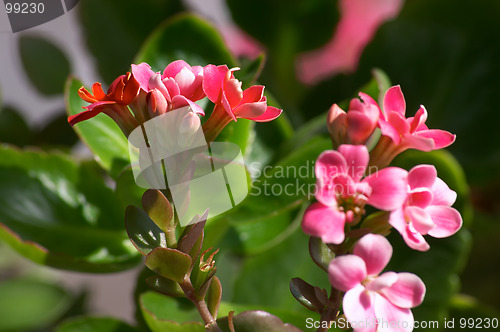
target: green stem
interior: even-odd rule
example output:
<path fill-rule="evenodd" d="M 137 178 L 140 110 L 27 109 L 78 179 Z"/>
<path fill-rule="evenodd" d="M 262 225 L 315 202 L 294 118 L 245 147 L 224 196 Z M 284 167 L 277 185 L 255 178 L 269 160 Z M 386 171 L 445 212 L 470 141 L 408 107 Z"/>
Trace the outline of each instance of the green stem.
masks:
<path fill-rule="evenodd" d="M 206 331 L 217 332 L 222 332 L 217 324 L 215 319 L 210 312 L 206 303 L 204 299 L 197 299 L 196 292 L 193 286 L 189 277 L 186 277 L 182 283 L 179 284 L 184 293 L 187 299 L 189 299 L 196 307 L 199 313 L 205 324 Z"/>

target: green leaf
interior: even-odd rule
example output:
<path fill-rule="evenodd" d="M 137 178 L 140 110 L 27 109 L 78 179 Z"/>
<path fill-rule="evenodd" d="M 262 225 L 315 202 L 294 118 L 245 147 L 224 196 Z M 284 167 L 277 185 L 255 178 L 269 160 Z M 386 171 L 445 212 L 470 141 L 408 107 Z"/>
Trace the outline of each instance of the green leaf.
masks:
<path fill-rule="evenodd" d="M 327 245 L 321 241 L 321 239 L 314 237 L 310 237 L 309 244 L 309 250 L 312 260 L 322 269 L 326 272 L 328 271 L 328 266 L 331 261 L 335 258 L 335 253 L 330 249 L 329 249 Z"/>
<path fill-rule="evenodd" d="M 43 38 L 34 36 L 22 35 L 19 40 L 19 51 L 24 69 L 30 80 L 40 93 L 49 95 L 62 94 L 64 88 L 64 84 L 70 72 L 70 64 L 64 53 L 53 43 Z"/>
<path fill-rule="evenodd" d="M 270 307 L 274 307 L 289 311 L 293 311 L 311 317 L 311 312 L 298 303 L 291 294 L 289 287 L 290 280 L 294 277 L 299 277 L 320 288 L 329 289 L 328 274 L 317 267 L 310 258 L 307 248 L 309 238 L 299 227 L 284 241 L 263 253 L 245 258 L 237 271 L 233 272 L 235 278 L 234 285 L 229 284 L 229 280 L 221 279 L 225 289 L 231 287 L 233 291 L 230 298 L 225 298 L 225 301 L 258 305 L 265 304 Z M 297 327 L 304 328 L 305 320 Z M 224 270 L 224 266 L 218 265 L 218 270 Z M 262 282 L 269 280 L 273 282 Z"/>
<path fill-rule="evenodd" d="M 0 319 L 0 331 L 8 331 L 31 330 L 38 328 L 44 327 L 54 322 L 58 319 L 68 310 L 71 303 L 71 297 L 67 292 L 58 286 L 35 280 L 28 280 L 19 279 L 0 282 L 0 310 L 2 319 Z"/>
<path fill-rule="evenodd" d="M 131 166 L 122 171 L 116 180 L 115 194 L 121 202 L 124 210 L 125 210 L 127 206 L 132 205 L 137 206 L 141 206 L 142 197 L 146 189 L 140 187 L 136 184 Z"/>
<path fill-rule="evenodd" d="M 87 145 L 94 155 L 96 160 L 112 177 L 116 178 L 124 168 L 130 164 L 128 143 L 127 139 L 113 120 L 104 114 L 101 114 L 89 120 L 81 122 L 75 125 L 74 128 L 81 140 Z M 79 97 L 77 91 L 83 84 L 75 78 L 71 78 L 67 81 L 65 91 L 66 107 L 68 116 L 77 114 L 83 111 L 82 107 L 89 105 Z"/>
<path fill-rule="evenodd" d="M 171 62 L 175 60 L 181 59 L 187 62 L 191 65 L 206 65 L 210 63 L 218 65 L 226 64 L 229 67 L 235 67 L 236 61 L 226 47 L 222 38 L 214 27 L 205 21 L 196 16 L 188 14 L 182 14 L 168 20 L 152 33 L 150 37 L 145 42 L 135 60 L 136 63 L 143 62 L 148 62 L 155 71 L 162 70 Z"/>
<path fill-rule="evenodd" d="M 130 70 L 130 66 L 137 51 L 149 34 L 166 18 L 183 10 L 184 6 L 180 0 L 142 0 L 139 5 L 134 2 L 124 2 L 120 0 L 108 0 L 104 3 L 100 0 L 87 0 L 80 3 L 79 8 L 79 14 L 87 44 L 90 50 L 96 58 L 98 67 L 101 74 L 108 83 L 112 82 L 115 78 Z"/>
<path fill-rule="evenodd" d="M 146 191 L 142 197 L 142 205 L 145 211 L 148 215 L 162 231 L 167 232 L 173 232 L 175 237 L 175 226 L 173 223 L 173 219 L 174 215 L 172 207 L 170 203 L 160 190 L 153 190 L 151 189 Z"/>
<path fill-rule="evenodd" d="M 146 279 L 146 283 L 152 288 L 156 291 L 171 297 L 183 297 L 185 296 L 183 291 L 179 284 L 169 279 L 164 278 L 158 275 L 154 276 L 151 276 Z"/>
<path fill-rule="evenodd" d="M 38 263 L 59 268 L 90 272 L 108 272 L 124 270 L 132 267 L 138 263 L 140 256 L 130 243 L 123 226 L 123 214 L 113 193 L 96 173 L 85 164 L 79 165 L 65 156 L 55 153 L 46 153 L 28 150 L 23 151 L 6 146 L 0 146 L 0 215 L 0 238 L 24 256 Z"/>
<path fill-rule="evenodd" d="M 222 296 L 222 288 L 220 280 L 215 276 L 212 279 L 206 295 L 206 299 L 205 300 L 208 308 L 213 317 L 217 317 Z"/>
<path fill-rule="evenodd" d="M 283 323 L 279 318 L 267 312 L 259 310 L 260 311 L 246 311 L 232 318 L 234 330 L 240 332 L 260 332 L 264 331 L 269 332 L 300 332 L 301 330 L 292 325 Z M 227 317 L 220 319 L 217 321 L 223 332 L 230 332 L 228 321 Z"/>
<path fill-rule="evenodd" d="M 161 247 L 167 247 L 167 243 L 165 234 L 148 216 L 144 211 L 134 206 L 128 206 L 126 210 L 125 219 L 125 223 L 128 236 L 130 240 L 135 247 L 141 254 L 146 255 L 150 253 L 154 248 Z"/>
<path fill-rule="evenodd" d="M 164 248 L 160 247 L 152 250 L 146 257 L 145 263 L 148 268 L 162 276 L 176 282 L 181 283 L 190 270 L 192 261 L 190 256 L 184 253 L 174 249 Z"/>
<path fill-rule="evenodd" d="M 129 325 L 114 318 L 100 317 L 88 317 L 84 316 L 84 317 L 71 318 L 65 321 L 56 328 L 54 332 L 137 332 L 138 330 Z"/>
<path fill-rule="evenodd" d="M 163 295 L 152 292 L 145 292 L 140 297 L 140 304 L 143 315 L 149 328 L 154 332 L 201 332 L 205 331 L 204 324 L 202 324 L 198 312 L 192 303 L 185 299 L 175 299 L 167 297 Z"/>
<path fill-rule="evenodd" d="M 245 89 L 255 84 L 261 73 L 264 67 L 266 61 L 266 57 L 264 53 L 261 53 L 258 57 L 253 60 L 249 60 L 243 59 L 240 66 L 241 70 L 237 71 L 235 76 L 242 82 L 242 88 Z"/>
<path fill-rule="evenodd" d="M 300 303 L 310 310 L 316 312 L 321 313 L 325 305 L 319 300 L 318 293 L 326 299 L 328 299 L 328 296 L 325 290 L 321 291 L 318 287 L 314 287 L 303 280 L 299 278 L 293 278 L 290 282 L 290 290 L 292 294 L 296 299 Z"/>
<path fill-rule="evenodd" d="M 32 137 L 32 133 L 28 125 L 25 120 L 20 113 L 16 110 L 7 106 L 0 110 L 0 142 L 14 144 L 21 147 L 29 143 Z"/>
<path fill-rule="evenodd" d="M 331 147 L 330 139 L 316 138 L 301 147 L 272 167 L 267 167 L 253 183 L 252 190 L 247 198 L 230 214 L 221 220 L 216 222 L 207 224 L 207 235 L 212 229 L 220 231 L 219 226 L 227 222 L 230 227 L 220 246 L 232 248 L 238 252 L 257 253 L 263 252 L 285 240 L 300 224 L 300 218 L 296 218 L 299 208 L 307 201 L 314 191 L 315 180 L 314 171 L 314 162 L 321 152 Z"/>

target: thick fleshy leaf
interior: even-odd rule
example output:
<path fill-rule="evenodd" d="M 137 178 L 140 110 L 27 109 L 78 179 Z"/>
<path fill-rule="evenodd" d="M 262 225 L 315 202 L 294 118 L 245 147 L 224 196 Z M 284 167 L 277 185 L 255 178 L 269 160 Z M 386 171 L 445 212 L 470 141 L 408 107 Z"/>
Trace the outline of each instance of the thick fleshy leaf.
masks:
<path fill-rule="evenodd" d="M 0 237 L 7 243 L 23 255 L 38 263 L 65 269 L 93 272 L 107 272 L 123 270 L 131 267 L 138 263 L 140 257 L 128 240 L 123 225 L 123 214 L 118 200 L 97 174 L 96 169 L 85 164 L 80 165 L 60 154 L 31 151 L 23 151 L 4 146 L 0 150 L 0 170 L 2 181 L 0 185 Z"/>
<path fill-rule="evenodd" d="M 359 285 L 367 276 L 367 268 L 364 260 L 360 257 L 356 255 L 343 255 L 335 258 L 329 265 L 328 271 L 330 283 L 336 288 L 342 291 L 347 291 Z"/>
<path fill-rule="evenodd" d="M 245 311 L 233 317 L 232 319 L 234 330 L 240 332 L 259 332 L 263 331 L 270 332 L 300 332 L 301 330 L 294 326 L 283 322 L 281 319 L 267 312 L 258 310 L 260 311 Z M 223 332 L 230 332 L 230 330 L 227 317 L 217 321 Z"/>
<path fill-rule="evenodd" d="M 393 250 L 391 245 L 387 239 L 384 236 L 376 234 L 367 234 L 358 241 L 354 248 L 353 253 L 363 259 L 366 265 L 367 274 L 372 275 L 379 275 L 391 259 Z"/>
<path fill-rule="evenodd" d="M 317 298 L 316 289 L 320 289 L 311 285 L 299 278 L 293 278 L 290 282 L 290 290 L 292 294 L 295 298 L 300 303 L 310 310 L 320 313 L 325 305 Z M 326 292 L 325 293 L 325 297 L 327 297 Z"/>
<path fill-rule="evenodd" d="M 83 142 L 87 145 L 94 155 L 97 162 L 112 176 L 116 178 L 125 167 L 130 165 L 128 141 L 120 129 L 112 119 L 101 113 L 90 121 L 85 121 L 77 124 L 73 127 Z M 83 84 L 78 80 L 74 78 L 70 78 L 66 83 L 65 96 L 67 112 L 69 116 L 82 112 L 82 107 L 89 105 L 79 97 L 77 91 Z"/>
<path fill-rule="evenodd" d="M 415 274 L 402 272 L 397 274 L 397 281 L 387 288 L 380 291 L 392 304 L 402 308 L 412 308 L 421 304 L 425 295 L 425 286 L 421 279 L 417 276 Z"/>
<path fill-rule="evenodd" d="M 206 296 L 205 300 L 208 308 L 213 317 L 216 318 L 218 314 L 219 308 L 220 303 L 222 298 L 222 286 L 220 280 L 215 276 L 214 276 L 211 281 Z"/>
<path fill-rule="evenodd" d="M 0 331 L 26 331 L 44 327 L 52 323 L 61 318 L 64 313 L 68 310 L 71 303 L 71 297 L 67 292 L 58 286 L 35 280 L 20 279 L 0 281 L 0 310 L 1 314 L 0 327 Z"/>
<path fill-rule="evenodd" d="M 125 219 L 125 224 L 128 236 L 130 240 L 135 247 L 141 254 L 146 255 L 150 253 L 154 248 L 161 247 L 167 248 L 167 242 L 165 233 L 152 221 L 144 211 L 134 206 L 128 206 L 126 210 Z"/>
<path fill-rule="evenodd" d="M 33 134 L 30 129 L 26 121 L 22 116 L 19 111 L 9 107 L 0 107 L 0 142 L 4 143 L 13 144 L 20 147 L 24 146 L 30 142 L 31 137 Z"/>
<path fill-rule="evenodd" d="M 194 305 L 185 299 L 174 299 L 150 291 L 145 293 L 141 294 L 139 301 L 142 313 L 149 328 L 154 332 L 163 332 L 167 331 L 178 332 L 201 332 L 205 331 L 204 325 Z"/>
<path fill-rule="evenodd" d="M 331 261 L 335 258 L 335 253 L 319 238 L 315 237 L 311 237 L 309 241 L 309 250 L 312 260 L 321 268 L 326 272 L 328 271 L 328 266 Z"/>
<path fill-rule="evenodd" d="M 53 95 L 62 94 L 64 89 L 64 84 L 70 72 L 70 64 L 64 53 L 53 43 L 44 38 L 34 36 L 24 35 L 19 38 L 19 50 L 23 66 L 26 73 L 32 84 L 42 93 L 48 95 Z"/>
<path fill-rule="evenodd" d="M 174 215 L 172 207 L 170 203 L 160 190 L 147 190 L 142 197 L 142 205 L 145 211 L 148 215 L 155 223 L 159 228 L 165 232 L 175 232 L 173 223 L 173 219 Z"/>
<path fill-rule="evenodd" d="M 158 275 L 147 277 L 146 282 L 150 287 L 156 291 L 171 297 L 184 297 L 185 295 L 182 289 L 178 283 L 171 280 Z"/>
<path fill-rule="evenodd" d="M 190 270 L 192 261 L 190 256 L 184 253 L 174 249 L 165 248 L 156 248 L 149 253 L 146 257 L 145 263 L 148 268 L 162 276 L 177 282 L 182 282 Z"/>
<path fill-rule="evenodd" d="M 84 317 L 71 318 L 66 320 L 57 327 L 53 332 L 136 332 L 139 331 L 128 324 L 118 320 L 114 318 L 100 317 L 92 317 L 82 316 Z"/>

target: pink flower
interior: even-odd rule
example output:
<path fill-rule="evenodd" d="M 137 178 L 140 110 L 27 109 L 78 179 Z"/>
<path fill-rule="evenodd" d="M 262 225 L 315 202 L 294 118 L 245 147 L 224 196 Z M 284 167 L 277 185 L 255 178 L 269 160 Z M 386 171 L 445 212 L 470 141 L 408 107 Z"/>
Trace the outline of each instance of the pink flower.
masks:
<path fill-rule="evenodd" d="M 204 69 L 204 73 L 203 88 L 209 100 L 215 104 L 214 110 L 208 121 L 203 126 L 207 141 L 212 141 L 228 123 L 239 118 L 243 118 L 259 122 L 267 122 L 275 119 L 281 114 L 282 110 L 267 105 L 267 98 L 263 95 L 265 86 L 257 85 L 252 86 L 242 91 L 242 83 L 234 77 L 233 73 L 237 68 L 230 69 L 225 65 L 220 66 L 208 65 Z"/>
<path fill-rule="evenodd" d="M 383 135 L 372 153 L 373 165 L 385 166 L 389 164 L 396 155 L 408 149 L 415 149 L 423 151 L 429 151 L 444 148 L 452 144 L 455 139 L 455 135 L 443 130 L 429 129 L 425 124 L 427 117 L 427 110 L 421 105 L 414 117 L 405 118 L 406 104 L 403 94 L 399 85 L 392 87 L 386 92 L 383 103 L 383 112 L 381 112 L 379 120 L 379 126 Z"/>
<path fill-rule="evenodd" d="M 343 299 L 343 311 L 348 321 L 353 322 L 353 328 L 355 332 L 396 331 L 412 331 L 414 319 L 410 309 L 421 304 L 425 295 L 425 285 L 419 277 L 410 273 L 403 273 L 387 272 L 380 274 L 389 261 L 392 255 L 392 247 L 386 238 L 377 234 L 367 234 L 358 241 L 353 250 L 353 254 L 338 256 L 331 261 L 328 269 L 330 282 L 332 286 L 342 291 L 346 292 Z M 358 324 L 364 322 L 365 325 Z"/>
<path fill-rule="evenodd" d="M 408 246 L 413 249 L 421 251 L 425 251 L 430 248 L 423 236 L 427 234 L 433 237 L 442 238 L 450 236 L 456 233 L 462 227 L 462 219 L 460 213 L 450 206 L 455 202 L 457 195 L 442 180 L 437 177 L 437 172 L 434 166 L 428 165 L 420 165 L 411 169 L 408 175 L 408 195 L 406 200 L 401 207 L 391 212 L 389 222 L 403 237 Z"/>
<path fill-rule="evenodd" d="M 167 66 L 162 74 L 153 72 L 150 66 L 146 63 L 142 63 L 138 65 L 132 65 L 132 73 L 139 83 L 141 90 L 149 94 L 154 94 L 155 104 L 153 108 L 160 114 L 164 113 L 168 111 L 186 106 L 190 106 L 196 114 L 204 115 L 203 109 L 194 102 L 205 97 L 203 90 L 203 68 L 200 66 L 191 66 L 182 60 L 178 60 L 171 63 Z M 157 105 L 165 105 L 166 109 L 159 110 Z M 150 101 L 152 97 L 150 95 L 146 101 Z"/>
<path fill-rule="evenodd" d="M 359 97 L 351 100 L 347 114 L 335 103 L 330 109 L 327 118 L 327 124 L 334 146 L 346 143 L 355 145 L 364 144 L 373 133 L 377 126 L 380 112 L 378 105 L 369 95 L 360 92 Z"/>
<path fill-rule="evenodd" d="M 337 26 L 332 39 L 323 48 L 300 55 L 297 62 L 297 75 L 301 81 L 307 84 L 314 84 L 331 76 L 338 73 L 346 73 L 353 72 L 356 68 L 365 46 L 370 42 L 378 29 L 380 25 L 398 15 L 403 5 L 404 0 L 341 0 L 340 5 L 341 18 Z"/>
<path fill-rule="evenodd" d="M 311 205 L 305 212 L 302 224 L 303 231 L 310 235 L 321 238 L 323 242 L 328 243 L 340 244 L 345 238 L 344 228 L 346 223 L 356 224 L 364 213 L 364 205 L 368 204 L 380 209 L 389 211 L 400 207 L 406 198 L 407 172 L 401 168 L 389 167 L 374 173 L 362 179 L 368 164 L 369 156 L 365 145 L 341 145 L 337 151 L 325 151 L 318 158 L 315 165 L 315 171 L 317 179 L 317 191 L 315 195 L 318 202 Z"/>

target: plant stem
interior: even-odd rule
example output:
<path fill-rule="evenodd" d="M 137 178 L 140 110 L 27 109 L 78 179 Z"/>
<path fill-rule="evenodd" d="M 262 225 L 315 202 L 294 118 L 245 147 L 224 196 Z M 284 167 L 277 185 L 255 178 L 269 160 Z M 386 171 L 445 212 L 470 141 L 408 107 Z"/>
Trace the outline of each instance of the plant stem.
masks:
<path fill-rule="evenodd" d="M 179 284 L 183 291 L 187 299 L 189 299 L 196 307 L 199 313 L 205 324 L 206 331 L 217 332 L 222 332 L 218 326 L 216 321 L 210 312 L 204 299 L 197 299 L 196 292 L 193 286 L 189 277 L 186 277 L 183 282 Z"/>
<path fill-rule="evenodd" d="M 320 320 L 321 322 L 320 328 L 318 328 L 316 332 L 327 332 L 330 326 L 330 322 L 334 321 L 336 319 L 338 312 L 340 308 L 341 296 L 341 292 L 338 290 L 332 287 L 331 292 L 329 299 L 332 305 L 327 308 L 322 312 Z M 323 322 L 327 322 L 327 327 L 323 327 Z"/>

